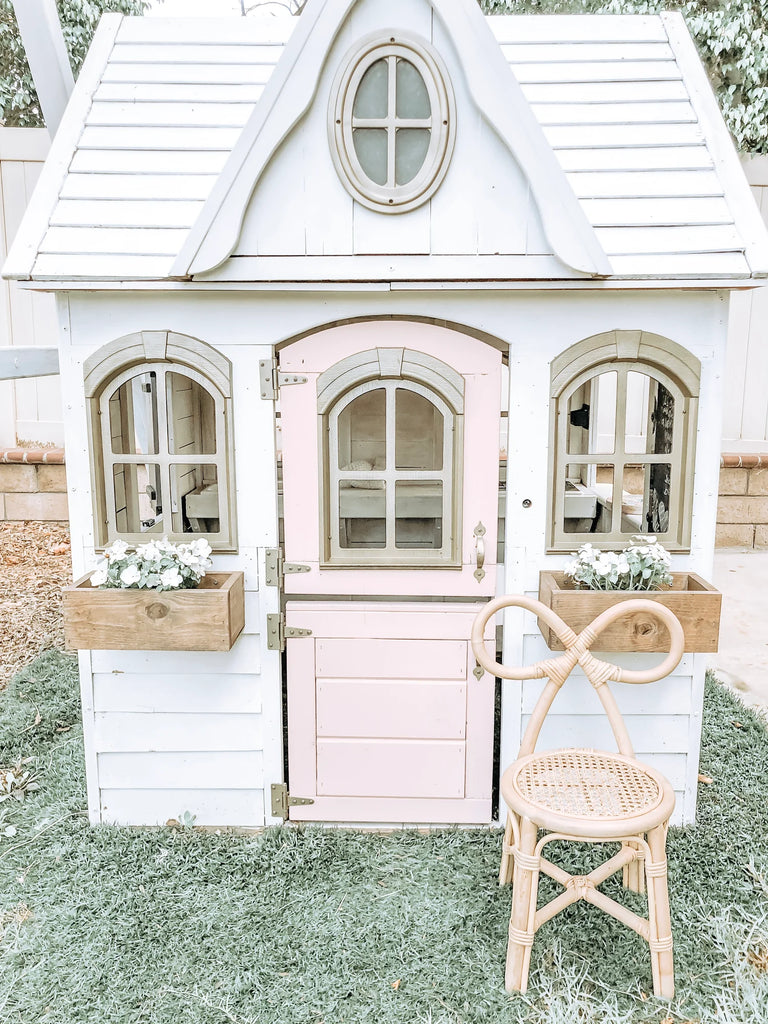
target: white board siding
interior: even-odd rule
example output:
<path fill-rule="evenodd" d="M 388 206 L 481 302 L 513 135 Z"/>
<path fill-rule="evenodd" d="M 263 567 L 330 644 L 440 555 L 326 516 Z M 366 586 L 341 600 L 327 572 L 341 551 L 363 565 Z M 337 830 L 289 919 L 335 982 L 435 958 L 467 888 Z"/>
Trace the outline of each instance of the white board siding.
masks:
<path fill-rule="evenodd" d="M 187 201 L 97 200 L 63 200 L 58 204 L 51 221 L 51 227 L 78 227 L 143 228 L 150 221 L 157 228 L 190 228 L 202 206 L 202 202 Z"/>
<path fill-rule="evenodd" d="M 263 705 L 259 677 L 255 674 L 216 673 L 195 675 L 147 674 L 109 672 L 94 674 L 93 679 L 93 703 L 96 714 L 113 713 L 130 713 L 134 714 L 186 712 L 207 715 L 259 715 Z"/>
<path fill-rule="evenodd" d="M 264 792 L 260 790 L 225 789 L 159 789 L 106 789 L 102 791 L 102 817 L 104 822 L 130 826 L 163 825 L 170 819 L 178 820 L 186 812 L 195 815 L 195 825 L 213 827 L 228 823 L 245 828 L 257 828 L 263 825 Z"/>
<path fill-rule="evenodd" d="M 196 751 L 200 752 L 237 751 L 261 751 L 263 742 L 260 716 L 237 713 L 210 714 L 183 712 L 166 713 L 155 711 L 145 713 L 127 712 L 95 713 L 94 732 L 96 744 L 101 753 Z"/>
<path fill-rule="evenodd" d="M 154 752 L 140 753 L 98 753 L 99 779 L 102 790 L 125 788 L 146 789 L 191 789 L 202 790 L 235 789 L 254 790 L 254 781 L 263 778 L 261 751 Z"/>

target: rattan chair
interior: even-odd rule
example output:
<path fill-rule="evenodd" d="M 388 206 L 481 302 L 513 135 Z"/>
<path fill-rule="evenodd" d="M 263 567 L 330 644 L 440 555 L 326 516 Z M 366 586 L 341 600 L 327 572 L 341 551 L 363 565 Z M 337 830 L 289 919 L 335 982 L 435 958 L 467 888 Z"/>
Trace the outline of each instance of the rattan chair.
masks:
<path fill-rule="evenodd" d="M 514 882 L 505 977 L 507 990 L 526 992 L 532 945 L 537 929 L 566 907 L 582 899 L 597 906 L 640 934 L 650 946 L 654 994 L 670 1000 L 674 993 L 673 949 L 667 883 L 666 834 L 675 799 L 671 785 L 659 772 L 637 761 L 624 723 L 607 682 L 644 683 L 661 679 L 678 665 L 684 649 L 683 629 L 673 613 L 658 603 L 640 599 L 623 602 L 602 613 L 577 636 L 554 612 L 537 600 L 521 596 L 504 596 L 489 603 L 473 622 L 472 647 L 479 665 L 492 675 L 508 679 L 548 678 L 534 709 L 522 741 L 518 759 L 502 774 L 501 793 L 508 808 L 499 883 Z M 578 663 L 596 690 L 611 726 L 620 753 L 580 749 L 534 752 L 542 724 L 561 686 Z M 566 648 L 565 654 L 514 670 L 494 662 L 487 652 L 483 639 L 486 623 L 498 610 L 512 606 L 532 611 L 551 626 Z M 670 653 L 654 668 L 643 671 L 628 670 L 594 657 L 589 650 L 600 633 L 619 617 L 639 612 L 659 618 L 670 632 Z M 621 842 L 621 850 L 587 875 L 572 875 L 541 856 L 544 846 L 553 840 L 598 843 Z M 601 892 L 598 886 L 622 868 L 624 888 L 648 893 L 648 919 L 643 918 Z M 538 880 L 542 871 L 564 887 L 565 891 L 537 910 Z"/>

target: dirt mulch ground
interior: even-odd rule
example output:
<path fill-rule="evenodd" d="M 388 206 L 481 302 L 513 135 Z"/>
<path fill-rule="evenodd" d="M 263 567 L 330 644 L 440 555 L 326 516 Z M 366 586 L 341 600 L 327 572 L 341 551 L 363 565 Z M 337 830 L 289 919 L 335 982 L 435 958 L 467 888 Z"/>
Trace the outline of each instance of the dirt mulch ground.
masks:
<path fill-rule="evenodd" d="M 25 664 L 44 650 L 64 647 L 61 607 L 61 588 L 71 581 L 70 541 L 68 528 L 61 524 L 37 522 L 0 522 L 0 689 Z"/>

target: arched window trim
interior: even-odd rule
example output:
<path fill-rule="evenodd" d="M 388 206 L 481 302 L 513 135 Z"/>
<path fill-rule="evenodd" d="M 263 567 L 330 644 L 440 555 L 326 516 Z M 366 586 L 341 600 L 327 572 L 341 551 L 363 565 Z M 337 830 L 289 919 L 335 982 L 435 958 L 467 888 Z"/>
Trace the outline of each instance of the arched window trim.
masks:
<path fill-rule="evenodd" d="M 455 141 L 455 102 L 447 71 L 440 56 L 426 40 L 412 34 L 377 32 L 363 39 L 346 54 L 332 87 L 329 111 L 329 143 L 333 162 L 342 183 L 352 197 L 367 208 L 384 213 L 401 213 L 414 209 L 428 200 L 438 188 L 447 172 Z M 357 156 L 353 139 L 353 106 L 358 87 L 366 71 L 377 59 L 400 56 L 414 65 L 425 83 L 431 104 L 429 147 L 420 171 L 412 181 L 400 186 L 379 185 L 370 179 L 363 169 Z"/>
<path fill-rule="evenodd" d="M 404 349 L 376 349 L 353 355 L 335 364 L 319 376 L 317 384 L 322 446 L 321 500 L 323 565 L 327 568 L 421 566 L 458 567 L 461 559 L 461 513 L 464 379 L 450 367 L 434 357 Z M 440 549 L 397 549 L 391 541 L 387 548 L 341 548 L 339 541 L 339 485 L 342 479 L 386 481 L 387 522 L 394 524 L 395 483 L 409 479 L 439 480 L 442 484 L 443 543 Z M 413 391 L 431 402 L 443 416 L 443 470 L 398 471 L 394 465 L 394 393 L 398 388 Z M 385 470 L 342 470 L 338 465 L 338 418 L 347 406 L 359 396 L 377 388 L 387 390 L 387 451 L 392 453 Z"/>
<path fill-rule="evenodd" d="M 219 531 L 215 533 L 187 533 L 164 531 L 172 542 L 188 542 L 199 537 L 207 539 L 215 551 L 236 552 L 236 529 L 232 419 L 232 374 L 230 361 L 214 348 L 198 339 L 172 332 L 139 332 L 114 340 L 99 349 L 84 362 L 84 380 L 88 411 L 94 517 L 94 542 L 97 549 L 102 549 L 118 538 L 132 544 L 145 543 L 154 534 L 118 531 L 111 474 L 114 464 L 180 465 L 185 463 L 216 466 L 219 512 Z M 216 454 L 187 456 L 170 453 L 166 430 L 160 453 L 136 455 L 113 453 L 110 435 L 108 405 L 109 399 L 121 385 L 136 376 L 154 370 L 164 374 L 175 372 L 194 380 L 210 395 L 214 403 Z M 166 399 L 163 393 L 161 404 L 165 406 Z"/>
<path fill-rule="evenodd" d="M 693 476 L 700 375 L 700 361 L 680 345 L 659 335 L 638 331 L 612 331 L 586 339 L 572 346 L 553 360 L 551 374 L 550 449 L 552 453 L 548 505 L 550 512 L 549 551 L 570 551 L 587 540 L 604 549 L 622 548 L 637 530 L 625 532 L 617 530 L 606 533 L 566 533 L 564 529 L 565 495 L 565 467 L 570 464 L 596 463 L 616 465 L 662 462 L 671 464 L 670 490 L 672 494 L 669 531 L 657 534 L 665 547 L 674 552 L 690 551 Z M 675 403 L 672 452 L 663 456 L 624 452 L 624 443 L 618 444 L 623 425 L 617 416 L 614 428 L 617 442 L 614 453 L 578 456 L 567 452 L 568 402 L 578 388 L 599 375 L 610 371 L 643 373 L 659 381 L 673 396 Z"/>

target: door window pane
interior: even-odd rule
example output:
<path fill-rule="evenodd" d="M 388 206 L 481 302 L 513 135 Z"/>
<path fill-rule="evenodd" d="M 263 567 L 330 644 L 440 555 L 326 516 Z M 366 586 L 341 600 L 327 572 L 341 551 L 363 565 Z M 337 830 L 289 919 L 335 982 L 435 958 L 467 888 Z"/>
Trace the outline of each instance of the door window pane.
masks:
<path fill-rule="evenodd" d="M 344 549 L 355 548 L 379 549 L 386 547 L 386 484 L 384 480 L 372 481 L 341 480 L 339 487 L 339 546 Z"/>
<path fill-rule="evenodd" d="M 647 465 L 647 497 L 646 502 L 644 531 L 654 534 L 664 534 L 670 530 L 670 504 L 672 499 L 671 488 L 672 468 L 670 464 L 662 463 Z"/>
<path fill-rule="evenodd" d="M 386 468 L 386 391 L 382 388 L 378 388 L 358 396 L 343 409 L 338 418 L 338 466 L 341 471 L 368 471 Z"/>
<path fill-rule="evenodd" d="M 397 470 L 443 470 L 443 450 L 444 428 L 443 415 L 430 401 L 414 391 L 400 388 L 396 390 L 395 465 Z"/>
<path fill-rule="evenodd" d="M 166 374 L 168 421 L 169 451 L 174 454 L 216 454 L 215 416 L 215 405 L 212 395 L 195 381 L 185 375 L 176 372 Z"/>
<path fill-rule="evenodd" d="M 395 482 L 395 547 L 400 548 L 423 549 L 438 549 L 442 547 L 443 487 L 440 481 L 411 480 Z"/>
<path fill-rule="evenodd" d="M 158 453 L 158 428 L 157 377 L 154 372 L 147 372 L 133 377 L 120 386 L 113 394 L 108 402 L 111 444 L 111 451 L 115 454 L 145 454 L 149 455 Z"/>

